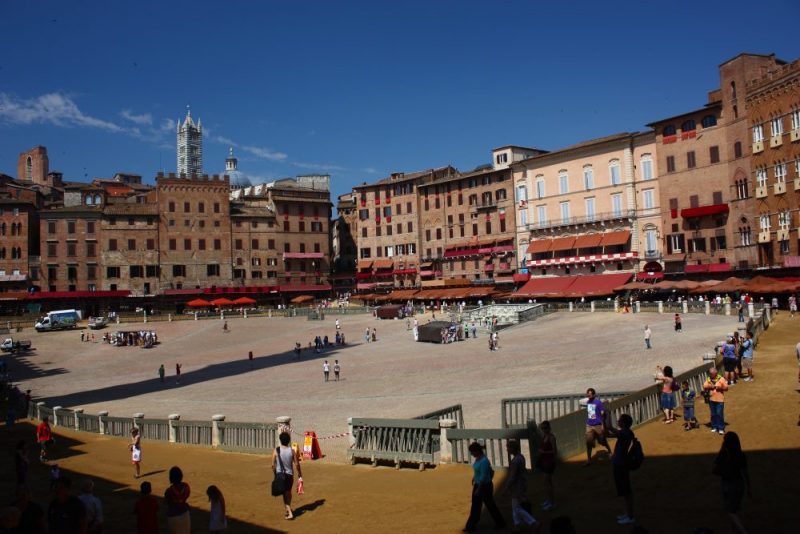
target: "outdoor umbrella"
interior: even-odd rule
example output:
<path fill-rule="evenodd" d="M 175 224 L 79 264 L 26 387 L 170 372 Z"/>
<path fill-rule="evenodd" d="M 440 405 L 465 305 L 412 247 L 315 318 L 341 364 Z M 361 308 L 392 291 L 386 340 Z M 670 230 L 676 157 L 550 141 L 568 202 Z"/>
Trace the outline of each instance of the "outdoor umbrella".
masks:
<path fill-rule="evenodd" d="M 248 297 L 240 297 L 233 301 L 233 304 L 238 305 L 249 305 L 256 304 L 256 300 Z"/>
<path fill-rule="evenodd" d="M 210 302 L 203 299 L 198 298 L 188 302 L 186 306 L 193 307 L 205 307 L 212 306 Z"/>
<path fill-rule="evenodd" d="M 216 306 L 229 306 L 235 304 L 230 300 L 226 298 L 222 297 L 214 300 L 209 304 Z"/>
<path fill-rule="evenodd" d="M 302 295 L 294 297 L 289 301 L 294 304 L 298 304 L 306 302 L 311 301 L 315 298 L 314 297 L 310 295 Z"/>

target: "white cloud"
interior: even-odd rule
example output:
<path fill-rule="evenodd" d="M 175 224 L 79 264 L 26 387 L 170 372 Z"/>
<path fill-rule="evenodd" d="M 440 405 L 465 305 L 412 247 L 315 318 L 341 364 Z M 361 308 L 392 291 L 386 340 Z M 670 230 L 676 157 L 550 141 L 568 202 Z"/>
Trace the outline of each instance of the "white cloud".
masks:
<path fill-rule="evenodd" d="M 163 132 L 171 132 L 176 130 L 176 124 L 174 120 L 167 118 L 162 120 L 159 130 Z"/>
<path fill-rule="evenodd" d="M 144 113 L 139 115 L 135 114 L 129 109 L 125 109 L 120 112 L 120 116 L 136 124 L 141 125 L 152 125 L 153 121 L 151 113 Z"/>
<path fill-rule="evenodd" d="M 372 167 L 368 167 L 361 170 L 364 170 L 362 171 L 368 174 L 378 174 L 379 172 L 378 170 Z"/>
<path fill-rule="evenodd" d="M 248 145 L 243 145 L 241 149 L 259 158 L 274 161 L 283 161 L 287 159 L 287 154 L 266 148 Z"/>
<path fill-rule="evenodd" d="M 226 137 L 222 136 L 216 136 L 213 140 L 219 143 L 237 148 L 239 147 L 238 143 Z"/>
<path fill-rule="evenodd" d="M 337 165 L 331 164 L 323 164 L 303 162 L 290 162 L 293 166 L 306 169 L 310 169 L 324 171 L 344 171 L 348 169 Z"/>
<path fill-rule="evenodd" d="M 0 120 L 12 124 L 20 124 L 27 125 L 37 123 L 50 124 L 61 127 L 86 127 L 99 129 L 112 132 L 125 132 L 124 128 L 112 122 L 93 117 L 82 112 L 70 97 L 57 93 L 48 93 L 32 99 L 18 99 L 6 93 L 0 93 Z"/>

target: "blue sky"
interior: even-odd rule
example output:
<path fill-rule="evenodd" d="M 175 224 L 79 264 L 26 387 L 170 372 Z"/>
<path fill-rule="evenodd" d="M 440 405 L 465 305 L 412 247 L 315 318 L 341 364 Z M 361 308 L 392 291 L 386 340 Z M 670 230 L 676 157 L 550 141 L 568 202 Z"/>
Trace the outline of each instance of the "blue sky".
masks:
<path fill-rule="evenodd" d="M 71 181 L 111 176 L 118 171 L 141 174 L 149 181 L 162 166 L 167 173 L 175 170 L 174 121 L 183 116 L 188 103 L 207 129 L 204 150 L 205 172 L 221 173 L 228 145 L 235 144 L 241 170 L 259 181 L 320 171 L 332 174 L 333 195 L 344 193 L 354 184 L 378 179 L 394 171 L 411 171 L 451 164 L 465 171 L 490 161 L 490 149 L 510 143 L 552 149 L 615 132 L 643 130 L 645 123 L 704 105 L 707 91 L 718 86 L 717 65 L 741 52 L 772 53 L 788 60 L 800 58 L 800 47 L 788 21 L 800 17 L 800 3 L 793 1 L 622 2 L 466 1 L 340 2 L 204 1 L 137 2 L 35 1 L 0 2 L 0 171 L 14 176 L 18 153 L 38 144 L 47 146 L 52 167 Z"/>

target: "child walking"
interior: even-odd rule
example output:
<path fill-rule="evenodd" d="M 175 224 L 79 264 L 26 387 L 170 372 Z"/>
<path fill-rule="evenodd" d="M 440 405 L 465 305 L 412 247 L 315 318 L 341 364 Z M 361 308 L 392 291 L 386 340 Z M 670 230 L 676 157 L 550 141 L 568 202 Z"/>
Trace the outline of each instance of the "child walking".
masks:
<path fill-rule="evenodd" d="M 689 382 L 684 380 L 681 384 L 680 394 L 683 410 L 684 426 L 684 430 L 688 431 L 694 428 L 698 428 L 698 423 L 695 414 L 694 405 L 696 396 L 696 392 L 689 387 Z"/>
<path fill-rule="evenodd" d="M 214 485 L 208 487 L 206 491 L 210 504 L 209 532 L 213 533 L 217 532 L 221 532 L 227 528 L 226 510 L 224 497 L 218 487 Z"/>

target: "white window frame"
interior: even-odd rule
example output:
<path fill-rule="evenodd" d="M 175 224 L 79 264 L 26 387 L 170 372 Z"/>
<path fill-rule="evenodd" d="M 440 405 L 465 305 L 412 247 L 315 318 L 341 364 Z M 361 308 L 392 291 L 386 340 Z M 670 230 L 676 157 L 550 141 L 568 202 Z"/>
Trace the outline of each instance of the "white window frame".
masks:
<path fill-rule="evenodd" d="M 798 108 L 791 111 L 791 126 L 792 130 L 795 130 L 800 129 L 800 108 Z"/>
<path fill-rule="evenodd" d="M 785 180 L 787 172 L 787 168 L 786 163 L 779 163 L 775 165 L 774 170 L 776 181 L 779 183 L 785 183 Z"/>
<path fill-rule="evenodd" d="M 538 205 L 537 208 L 537 223 L 541 225 L 547 224 L 547 214 L 546 205 Z"/>
<path fill-rule="evenodd" d="M 643 205 L 645 209 L 650 209 L 654 208 L 654 189 L 647 189 L 643 191 Z"/>
<path fill-rule="evenodd" d="M 780 229 L 784 230 L 788 229 L 791 225 L 791 212 L 788 210 L 786 210 L 778 213 L 778 224 Z"/>
<path fill-rule="evenodd" d="M 518 202 L 527 202 L 528 198 L 527 191 L 527 184 L 518 184 L 515 190 Z"/>
<path fill-rule="evenodd" d="M 558 174 L 559 184 L 559 194 L 565 194 L 569 193 L 569 182 L 568 175 L 565 171 Z"/>
<path fill-rule="evenodd" d="M 609 162 L 609 181 L 610 185 L 614 186 L 622 184 L 621 170 L 619 160 L 616 159 Z"/>
<path fill-rule="evenodd" d="M 671 249 L 673 253 L 681 253 L 682 251 L 680 244 L 680 236 L 683 234 L 671 234 L 670 239 Z"/>
<path fill-rule="evenodd" d="M 763 127 L 762 123 L 757 125 L 753 126 L 752 133 L 754 143 L 764 141 Z"/>
<path fill-rule="evenodd" d="M 561 222 L 565 224 L 570 222 L 570 201 L 563 201 L 559 203 L 560 208 L 560 212 Z"/>
<path fill-rule="evenodd" d="M 583 172 L 584 188 L 588 191 L 594 189 L 594 176 L 593 169 L 591 165 L 587 165 L 583 167 Z"/>
<path fill-rule="evenodd" d="M 546 196 L 546 192 L 545 181 L 544 177 L 540 175 L 536 177 L 536 182 L 535 180 L 536 188 L 536 194 L 538 199 L 542 199 Z"/>
<path fill-rule="evenodd" d="M 527 225 L 527 212 L 528 214 L 527 208 L 525 208 L 520 210 L 519 215 L 520 213 L 520 226 L 524 226 L 523 227 Z"/>
<path fill-rule="evenodd" d="M 742 246 L 749 246 L 752 244 L 752 240 L 751 231 L 746 228 L 742 228 L 740 234 L 740 241 Z"/>
<path fill-rule="evenodd" d="M 766 187 L 768 182 L 768 176 L 766 168 L 761 167 L 756 169 L 756 178 L 758 187 Z"/>
<path fill-rule="evenodd" d="M 590 221 L 595 220 L 596 213 L 595 206 L 595 197 L 590 197 L 585 199 L 585 211 L 586 219 Z"/>
<path fill-rule="evenodd" d="M 393 257 L 394 255 L 394 246 L 392 245 L 388 245 L 390 246 L 386 246 L 385 251 L 385 257 Z"/>
<path fill-rule="evenodd" d="M 778 116 L 771 119 L 770 124 L 771 133 L 773 137 L 777 136 L 781 136 L 783 133 L 783 129 L 782 116 Z"/>
<path fill-rule="evenodd" d="M 655 229 L 646 229 L 645 232 L 645 240 L 646 252 L 651 253 L 655 252 L 657 248 L 657 233 Z"/>
<path fill-rule="evenodd" d="M 770 218 L 769 214 L 763 214 L 759 216 L 759 227 L 761 231 L 766 231 L 770 230 L 771 225 Z"/>
<path fill-rule="evenodd" d="M 622 200 L 622 193 L 615 193 L 611 195 L 612 214 L 616 216 L 621 216 L 623 211 Z"/>
<path fill-rule="evenodd" d="M 646 155 L 641 157 L 640 163 L 642 170 L 642 180 L 649 180 L 653 179 L 653 161 L 651 155 Z"/>

